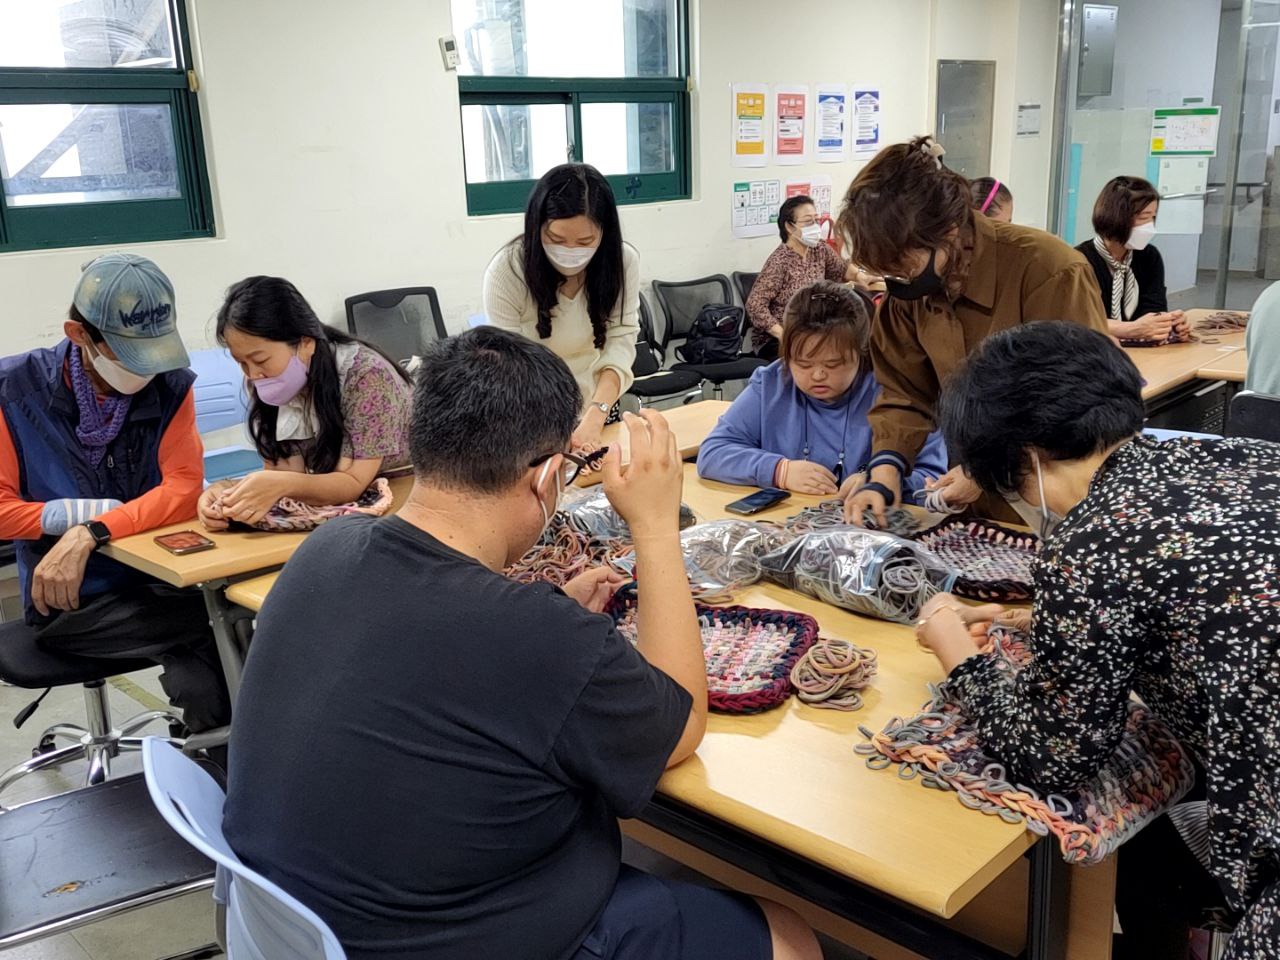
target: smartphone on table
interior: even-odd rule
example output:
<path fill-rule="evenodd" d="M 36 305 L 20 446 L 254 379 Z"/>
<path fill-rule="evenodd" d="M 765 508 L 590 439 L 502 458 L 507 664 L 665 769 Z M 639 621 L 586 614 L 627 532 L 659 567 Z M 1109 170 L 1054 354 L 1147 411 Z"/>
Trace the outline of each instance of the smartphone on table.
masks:
<path fill-rule="evenodd" d="M 156 536 L 153 540 L 162 548 L 175 555 L 182 555 L 204 551 L 215 547 L 216 543 L 212 540 L 193 530 L 187 530 Z"/>
<path fill-rule="evenodd" d="M 792 494 L 785 490 L 774 488 L 765 488 L 726 505 L 725 509 L 730 512 L 745 516 L 753 515 L 789 498 Z"/>

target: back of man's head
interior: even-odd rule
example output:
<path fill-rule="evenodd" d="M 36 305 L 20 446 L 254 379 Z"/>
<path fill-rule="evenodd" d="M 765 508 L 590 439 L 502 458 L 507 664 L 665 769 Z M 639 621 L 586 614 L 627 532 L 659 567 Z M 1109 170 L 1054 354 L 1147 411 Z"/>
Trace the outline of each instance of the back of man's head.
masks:
<path fill-rule="evenodd" d="M 456 490 L 495 495 L 510 488 L 538 458 L 566 451 L 583 403 L 578 385 L 562 359 L 541 344 L 491 326 L 481 326 L 429 346 L 418 369 L 410 431 L 410 453 L 416 476 L 425 483 Z"/>

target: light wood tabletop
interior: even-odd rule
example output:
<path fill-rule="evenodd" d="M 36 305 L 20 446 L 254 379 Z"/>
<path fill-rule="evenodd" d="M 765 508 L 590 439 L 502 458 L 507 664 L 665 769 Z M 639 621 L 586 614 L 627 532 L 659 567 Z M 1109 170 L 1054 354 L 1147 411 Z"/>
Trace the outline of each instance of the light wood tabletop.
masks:
<path fill-rule="evenodd" d="M 682 459 L 689 459 L 696 456 L 702 443 L 717 423 L 720 417 L 730 406 L 729 401 L 715 400 L 706 400 L 660 411 L 667 420 L 676 438 L 677 446 Z M 616 442 L 622 427 L 621 422 L 606 426 L 602 434 L 602 444 L 609 445 Z M 577 483 L 582 486 L 596 485 L 603 480 L 600 472 L 583 473 Z"/>
<path fill-rule="evenodd" d="M 935 658 L 918 650 L 912 628 L 853 615 L 776 586 L 758 585 L 739 592 L 734 601 L 747 606 L 800 610 L 817 618 L 823 635 L 849 639 L 878 651 L 881 672 L 866 693 L 864 709 L 851 713 L 817 709 L 792 699 L 780 708 L 750 717 L 713 714 L 696 756 L 664 774 L 659 792 L 866 885 L 942 917 L 950 918 L 1028 850 L 1036 838 L 1023 829 L 963 808 L 954 793 L 929 790 L 886 771 L 871 771 L 852 749 L 860 740 L 859 723 L 878 730 L 890 717 L 915 714 L 927 696 L 926 684 L 944 678 Z M 745 494 L 743 488 L 699 480 L 694 465 L 686 466 L 684 499 L 702 520 L 728 518 L 723 506 Z M 271 573 L 229 586 L 227 599 L 257 611 L 278 575 Z M 777 520 L 819 500 L 795 496 L 755 518 Z"/>
<path fill-rule="evenodd" d="M 174 586 L 187 587 L 270 569 L 284 564 L 303 541 L 307 534 L 257 531 L 211 532 L 204 530 L 197 518 L 111 542 L 102 548 L 105 555 Z M 214 548 L 186 555 L 174 555 L 155 543 L 155 537 L 184 530 L 193 530 L 201 533 L 216 543 Z M 395 497 L 392 510 L 398 508 L 407 496 L 412 484 L 412 477 L 399 477 L 390 481 Z"/>
<path fill-rule="evenodd" d="M 1201 370 L 1211 367 L 1244 348 L 1244 332 L 1227 334 L 1196 334 L 1218 342 L 1208 343 L 1203 341 L 1172 344 L 1156 347 L 1125 348 L 1146 382 L 1143 392 L 1143 399 L 1152 399 L 1199 377 Z M 1193 309 L 1185 312 L 1193 328 L 1197 322 L 1215 311 L 1208 309 Z"/>
<path fill-rule="evenodd" d="M 1242 349 L 1229 354 L 1202 368 L 1198 372 L 1198 378 L 1209 380 L 1225 380 L 1231 382 L 1243 383 L 1246 377 L 1247 359 L 1247 353 Z"/>

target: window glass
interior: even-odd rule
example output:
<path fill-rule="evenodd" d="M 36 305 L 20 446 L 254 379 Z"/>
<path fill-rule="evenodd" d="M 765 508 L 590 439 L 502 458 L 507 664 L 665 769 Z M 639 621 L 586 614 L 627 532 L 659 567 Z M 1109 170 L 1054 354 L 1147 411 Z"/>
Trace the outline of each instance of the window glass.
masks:
<path fill-rule="evenodd" d="M 169 0 L 0 0 L 0 67 L 76 68 L 155 67 L 173 69 L 179 65 L 175 54 L 174 31 Z"/>

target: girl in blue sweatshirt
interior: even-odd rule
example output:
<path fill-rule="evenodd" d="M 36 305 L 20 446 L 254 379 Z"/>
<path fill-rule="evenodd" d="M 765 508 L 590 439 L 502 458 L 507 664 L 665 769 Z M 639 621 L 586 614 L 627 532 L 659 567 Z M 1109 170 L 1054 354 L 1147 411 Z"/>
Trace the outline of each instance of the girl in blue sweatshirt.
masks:
<path fill-rule="evenodd" d="M 850 288 L 823 279 L 798 290 L 786 306 L 778 361 L 755 371 L 749 383 L 701 446 L 697 462 L 700 477 L 734 484 L 784 488 L 797 493 L 844 498 L 854 489 L 871 453 L 871 431 L 866 417 L 879 391 L 868 357 L 870 319 L 863 299 Z M 935 479 L 947 471 L 947 456 L 940 432 L 931 433 L 911 474 L 902 485 L 908 502 L 918 502 L 927 480 Z"/>

